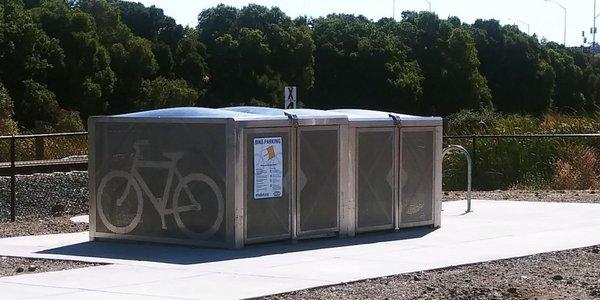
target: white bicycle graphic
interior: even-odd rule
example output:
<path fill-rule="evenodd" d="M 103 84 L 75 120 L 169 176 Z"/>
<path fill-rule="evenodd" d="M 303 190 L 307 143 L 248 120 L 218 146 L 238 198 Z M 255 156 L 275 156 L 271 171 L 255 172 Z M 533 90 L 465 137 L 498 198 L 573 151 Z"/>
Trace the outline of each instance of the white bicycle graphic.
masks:
<path fill-rule="evenodd" d="M 192 238 L 203 239 L 211 237 L 219 228 L 223 220 L 224 210 L 223 196 L 215 181 L 202 173 L 193 173 L 184 177 L 177 169 L 177 163 L 183 156 L 183 152 L 163 153 L 162 155 L 171 160 L 167 161 L 142 161 L 140 147 L 149 145 L 148 140 L 139 140 L 134 143 L 135 154 L 132 166 L 129 172 L 117 170 L 109 172 L 102 180 L 98 189 L 98 202 L 97 206 L 98 214 L 109 231 L 119 234 L 125 234 L 134 230 L 138 225 L 142 216 L 144 194 L 148 197 L 160 216 L 163 229 L 167 229 L 164 216 L 172 214 L 177 225 L 184 234 Z M 203 208 L 190 189 L 190 184 L 207 184 L 214 196 L 209 198 L 216 199 L 218 210 L 216 218 L 211 227 L 198 233 L 188 227 L 180 213 L 198 211 Z M 122 207 L 126 201 L 137 201 L 137 203 L 127 203 L 135 208 L 135 214 L 131 221 L 125 221 L 123 225 L 115 225 L 106 217 L 102 203 L 104 196 L 111 201 L 111 197 L 119 196 L 115 201 L 117 207 Z M 139 172 L 139 168 L 162 169 L 168 170 L 165 187 L 162 197 L 155 196 Z M 171 208 L 167 208 L 171 187 L 175 177 L 178 182 L 173 194 Z M 184 194 L 190 204 L 183 205 L 179 203 Z M 123 186 L 122 181 L 127 182 L 121 195 L 117 189 Z M 135 194 L 135 200 L 128 196 L 132 188 Z"/>

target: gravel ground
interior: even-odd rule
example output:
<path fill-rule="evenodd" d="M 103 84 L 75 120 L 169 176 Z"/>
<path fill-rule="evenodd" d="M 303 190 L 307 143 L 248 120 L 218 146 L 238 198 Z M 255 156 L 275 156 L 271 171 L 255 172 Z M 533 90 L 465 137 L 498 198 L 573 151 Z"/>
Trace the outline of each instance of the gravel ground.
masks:
<path fill-rule="evenodd" d="M 537 191 L 515 190 L 501 191 L 477 191 L 472 193 L 472 199 L 491 200 L 531 201 L 534 202 L 559 202 L 582 203 L 600 203 L 600 191 L 596 190 L 570 191 L 556 190 L 558 191 L 551 190 Z M 443 201 L 461 200 L 466 199 L 466 192 L 444 192 Z"/>
<path fill-rule="evenodd" d="M 100 264 L 72 261 L 58 260 L 34 259 L 29 258 L 9 257 L 0 257 L 0 277 L 19 275 L 35 273 L 39 273 L 72 269 L 88 267 L 102 265 Z"/>
<path fill-rule="evenodd" d="M 60 233 L 68 233 L 88 231 L 88 223 L 74 223 L 70 221 L 68 216 L 64 216 L 50 219 L 46 219 L 27 221 L 20 221 L 13 223 L 0 223 L 0 238 L 33 235 L 55 234 Z"/>
<path fill-rule="evenodd" d="M 328 287 L 305 290 L 267 297 L 263 299 L 600 299 L 600 246 L 588 248 L 542 254 L 519 258 L 420 272 L 375 279 Z"/>
<path fill-rule="evenodd" d="M 88 209 L 88 190 L 87 186 L 88 182 L 87 172 L 69 172 L 67 173 L 58 173 L 44 174 L 24 175 L 16 177 L 16 211 L 17 219 L 22 220 L 27 220 L 45 218 L 50 218 L 62 215 L 73 215 L 87 213 Z M 0 222 L 9 220 L 10 212 L 9 200 L 10 198 L 10 177 L 0 177 Z"/>

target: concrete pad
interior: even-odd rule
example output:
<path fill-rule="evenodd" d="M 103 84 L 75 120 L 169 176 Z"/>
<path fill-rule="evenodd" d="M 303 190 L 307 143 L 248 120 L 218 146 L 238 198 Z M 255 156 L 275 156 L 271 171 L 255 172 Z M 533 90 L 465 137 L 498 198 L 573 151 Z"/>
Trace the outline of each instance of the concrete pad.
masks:
<path fill-rule="evenodd" d="M 62 294 L 45 296 L 41 297 L 37 297 L 37 299 L 56 300 L 79 300 L 83 299 L 88 300 L 104 300 L 108 299 L 115 300 L 128 300 L 135 299 L 146 300 L 169 299 L 183 299 L 181 298 L 164 297 L 154 296 L 149 296 L 136 294 L 118 293 L 98 291 L 81 291 L 77 292 L 67 293 Z M 22 298 L 25 299 L 32 299 L 30 298 Z"/>
<path fill-rule="evenodd" d="M 67 293 L 77 292 L 79 290 L 73 289 L 68 289 L 52 287 L 37 286 L 33 286 L 21 284 L 4 282 L 0 282 L 0 289 L 3 299 L 24 299 L 41 297 L 45 297 L 54 295 L 58 295 L 62 294 Z"/>
<path fill-rule="evenodd" d="M 36 283 L 40 285 L 70 289 L 81 289 L 85 290 L 111 288 L 126 285 L 133 285 L 152 282 L 174 281 L 189 277 L 209 274 L 205 272 L 190 270 L 183 270 L 160 268 L 155 268 L 140 266 L 114 265 L 105 265 L 79 269 L 75 269 L 56 272 L 58 276 L 49 276 L 46 280 L 40 281 L 36 279 L 38 274 L 29 274 L 2 278 L 5 283 L 27 284 Z M 110 273 L 110 277 L 105 275 Z"/>
<path fill-rule="evenodd" d="M 176 280 L 161 281 L 160 283 L 152 283 L 104 289 L 104 291 L 109 292 L 126 293 L 134 295 L 150 295 L 164 297 L 171 297 L 176 294 L 178 298 L 193 299 L 234 299 L 256 297 L 272 294 L 285 292 L 291 290 L 298 290 L 318 286 L 327 285 L 335 283 L 330 281 L 319 281 L 303 280 L 295 278 L 270 277 L 262 276 L 214 273 L 213 274 L 198 276 Z"/>
<path fill-rule="evenodd" d="M 347 239 L 329 239 L 253 246 L 240 250 L 207 249 L 134 243 L 100 242 L 88 242 L 87 233 L 34 236 L 0 239 L 0 255 L 50 258 L 112 263 L 112 265 L 47 273 L 0 278 L 0 289 L 9 291 L 9 296 L 19 297 L 21 287 L 33 296 L 45 299 L 76 299 L 137 298 L 150 297 L 188 299 L 231 299 L 260 296 L 314 287 L 410 272 L 596 245 L 600 244 L 600 204 L 554 203 L 497 201 L 473 201 L 474 213 L 464 214 L 465 201 L 444 203 L 442 229 L 421 228 L 392 233 L 367 234 Z"/>

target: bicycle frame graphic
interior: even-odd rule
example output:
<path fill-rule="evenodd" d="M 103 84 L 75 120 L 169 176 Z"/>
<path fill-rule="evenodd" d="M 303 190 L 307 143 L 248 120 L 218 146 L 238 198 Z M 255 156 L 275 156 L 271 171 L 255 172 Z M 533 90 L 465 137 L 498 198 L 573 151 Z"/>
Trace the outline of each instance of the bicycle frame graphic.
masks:
<path fill-rule="evenodd" d="M 108 230 L 118 234 L 125 234 L 134 230 L 138 225 L 142 217 L 144 194 L 148 199 L 160 216 L 162 229 L 166 230 L 165 216 L 172 214 L 179 229 L 186 235 L 192 238 L 203 239 L 211 237 L 219 228 L 223 220 L 224 210 L 223 196 L 215 181 L 202 173 L 193 173 L 183 177 L 177 168 L 177 164 L 183 158 L 184 152 L 161 153 L 169 161 L 151 161 L 141 160 L 141 146 L 148 146 L 149 142 L 145 140 L 138 140 L 133 145 L 135 152 L 133 162 L 129 172 L 114 170 L 105 175 L 99 185 L 97 207 L 98 214 Z M 209 186 L 212 191 L 217 202 L 218 210 L 215 221 L 210 228 L 201 232 L 197 232 L 187 227 L 180 214 L 184 212 L 202 211 L 202 206 L 190 188 L 192 182 L 198 182 Z M 105 194 L 112 186 L 114 179 L 126 180 L 127 184 L 122 194 L 114 201 L 117 207 L 122 207 L 125 201 L 132 201 L 129 195 L 133 189 L 137 203 L 135 216 L 128 225 L 120 226 L 112 224 L 107 218 L 102 204 Z M 139 171 L 146 168 L 151 169 L 163 169 L 168 170 L 165 187 L 162 193 L 162 197 L 155 196 Z M 178 204 L 183 192 L 192 204 L 182 205 Z M 175 178 L 179 182 L 172 193 L 170 192 Z M 171 208 L 167 207 L 169 201 L 173 201 Z M 114 196 L 109 192 L 109 196 Z"/>

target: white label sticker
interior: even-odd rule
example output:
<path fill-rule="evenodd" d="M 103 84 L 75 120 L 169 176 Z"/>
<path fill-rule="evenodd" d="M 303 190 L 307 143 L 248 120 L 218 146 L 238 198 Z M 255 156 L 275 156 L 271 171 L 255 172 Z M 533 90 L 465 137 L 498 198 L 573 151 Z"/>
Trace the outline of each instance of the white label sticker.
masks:
<path fill-rule="evenodd" d="M 283 164 L 282 141 L 282 137 L 274 137 L 270 138 L 254 138 L 254 199 L 278 198 L 283 196 Z"/>

